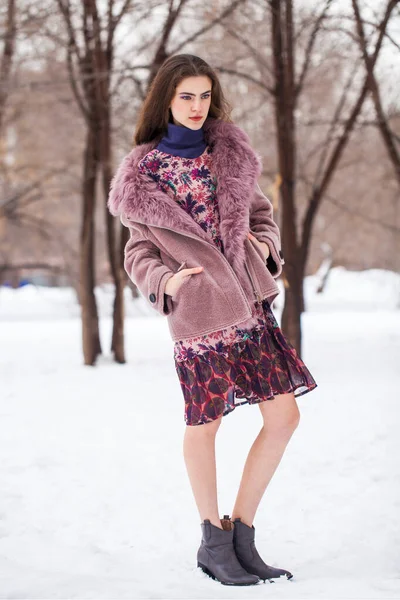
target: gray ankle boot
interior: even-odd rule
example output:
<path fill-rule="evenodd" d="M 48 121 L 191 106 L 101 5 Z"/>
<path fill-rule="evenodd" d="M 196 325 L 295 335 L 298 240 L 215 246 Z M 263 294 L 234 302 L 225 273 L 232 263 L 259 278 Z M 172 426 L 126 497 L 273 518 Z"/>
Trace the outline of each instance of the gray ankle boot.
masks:
<path fill-rule="evenodd" d="M 253 585 L 259 583 L 260 580 L 258 576 L 248 573 L 240 564 L 236 556 L 233 545 L 233 524 L 228 520 L 221 520 L 221 524 L 224 529 L 221 529 L 212 524 L 209 519 L 205 519 L 201 524 L 202 532 L 202 540 L 197 555 L 197 565 L 208 575 L 214 579 L 225 585 Z"/>
<path fill-rule="evenodd" d="M 256 575 L 263 580 L 277 578 L 286 575 L 287 579 L 291 579 L 293 576 L 289 571 L 267 565 L 261 558 L 255 546 L 255 530 L 254 526 L 250 527 L 244 523 L 242 523 L 240 518 L 236 518 L 233 522 L 234 526 L 233 533 L 233 543 L 237 557 L 240 563 L 245 570 Z"/>

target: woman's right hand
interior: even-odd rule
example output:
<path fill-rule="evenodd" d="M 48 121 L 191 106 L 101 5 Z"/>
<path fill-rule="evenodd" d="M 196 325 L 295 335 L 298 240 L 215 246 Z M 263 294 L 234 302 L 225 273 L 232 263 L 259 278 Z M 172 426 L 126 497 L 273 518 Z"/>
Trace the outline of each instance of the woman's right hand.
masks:
<path fill-rule="evenodd" d="M 183 269 L 177 272 L 171 277 L 168 280 L 164 291 L 167 295 L 174 296 L 183 283 L 185 278 L 189 277 L 193 274 L 197 274 L 203 271 L 203 267 L 201 266 L 199 267 L 189 268 Z"/>

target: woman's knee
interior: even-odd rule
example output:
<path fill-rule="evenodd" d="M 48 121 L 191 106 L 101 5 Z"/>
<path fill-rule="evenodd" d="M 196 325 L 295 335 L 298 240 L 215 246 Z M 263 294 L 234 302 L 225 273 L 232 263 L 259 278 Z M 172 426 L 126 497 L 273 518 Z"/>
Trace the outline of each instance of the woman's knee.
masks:
<path fill-rule="evenodd" d="M 294 431 L 298 426 L 300 421 L 300 412 L 296 402 L 294 403 L 293 409 L 288 420 L 289 427 Z"/>
<path fill-rule="evenodd" d="M 186 425 L 186 434 L 193 434 L 197 436 L 215 436 L 221 424 L 222 420 L 222 415 L 215 420 L 199 425 Z"/>
<path fill-rule="evenodd" d="M 289 394 L 278 395 L 271 401 L 266 401 L 259 404 L 262 414 L 265 428 L 268 432 L 285 435 L 290 435 L 295 431 L 299 424 L 300 420 L 300 412 L 293 393 Z M 274 405 L 270 404 L 272 401 Z"/>

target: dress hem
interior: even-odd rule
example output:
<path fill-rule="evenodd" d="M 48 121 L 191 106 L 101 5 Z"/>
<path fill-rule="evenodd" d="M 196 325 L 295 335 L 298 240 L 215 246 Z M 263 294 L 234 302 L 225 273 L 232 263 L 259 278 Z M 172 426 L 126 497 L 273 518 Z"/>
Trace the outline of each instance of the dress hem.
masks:
<path fill-rule="evenodd" d="M 256 399 L 246 398 L 241 402 L 236 402 L 233 404 L 229 404 L 225 411 L 213 419 L 211 417 L 207 420 L 200 421 L 197 423 L 190 423 L 186 421 L 186 426 L 196 426 L 205 424 L 210 423 L 233 412 L 238 406 L 248 405 L 259 404 L 265 401 L 270 401 L 274 400 L 276 396 L 290 393 L 294 393 L 295 398 L 302 396 L 318 387 L 318 383 L 311 384 L 307 386 L 303 383 L 298 385 L 297 385 L 286 391 L 274 392 L 274 395 L 266 398 L 258 398 Z M 300 389 L 305 387 L 305 389 L 303 390 Z M 236 399 L 238 397 L 235 395 Z"/>

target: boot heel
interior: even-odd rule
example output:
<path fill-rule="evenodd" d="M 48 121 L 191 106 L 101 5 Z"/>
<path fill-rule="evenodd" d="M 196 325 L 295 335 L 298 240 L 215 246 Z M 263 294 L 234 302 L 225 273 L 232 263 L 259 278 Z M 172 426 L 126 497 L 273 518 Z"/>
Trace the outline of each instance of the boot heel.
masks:
<path fill-rule="evenodd" d="M 200 567 L 203 571 L 205 573 L 212 578 L 212 579 L 217 580 L 217 579 L 213 573 L 204 565 L 198 561 L 197 566 Z"/>
<path fill-rule="evenodd" d="M 233 543 L 238 560 L 244 569 L 250 573 L 256 574 L 259 578 L 265 581 L 268 580 L 274 584 L 273 578 L 278 578 L 284 576 L 289 580 L 293 577 L 292 573 L 286 570 L 268 565 L 262 560 L 255 546 L 255 529 L 253 524 L 251 527 L 241 522 L 241 518 L 236 518 L 233 522 L 234 526 L 233 537 Z"/>
<path fill-rule="evenodd" d="M 231 522 L 228 529 L 220 528 L 212 524 L 209 519 L 205 519 L 201 525 L 202 529 L 202 539 L 197 555 L 197 565 L 208 576 L 224 585 L 254 585 L 260 582 L 259 577 L 246 571 L 240 564 L 236 556 L 233 544 L 233 528 Z"/>

